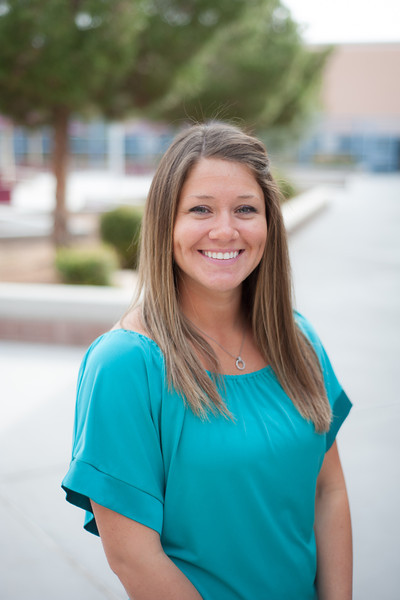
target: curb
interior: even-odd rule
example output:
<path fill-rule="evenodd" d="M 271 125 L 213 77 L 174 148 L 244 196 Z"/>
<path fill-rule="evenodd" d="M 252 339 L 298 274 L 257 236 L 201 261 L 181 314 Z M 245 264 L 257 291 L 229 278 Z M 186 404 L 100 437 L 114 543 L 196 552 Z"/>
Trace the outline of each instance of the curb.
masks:
<path fill-rule="evenodd" d="M 133 290 L 105 287 L 72 285 L 50 284 L 0 283 L 0 318 L 23 319 L 57 321 L 61 319 L 68 322 L 93 323 L 116 321 L 127 308 L 132 298 Z"/>
<path fill-rule="evenodd" d="M 287 232 L 291 233 L 306 223 L 329 205 L 337 191 L 333 187 L 321 186 L 312 189 L 304 193 L 299 195 L 283 204 L 282 211 L 284 221 Z"/>

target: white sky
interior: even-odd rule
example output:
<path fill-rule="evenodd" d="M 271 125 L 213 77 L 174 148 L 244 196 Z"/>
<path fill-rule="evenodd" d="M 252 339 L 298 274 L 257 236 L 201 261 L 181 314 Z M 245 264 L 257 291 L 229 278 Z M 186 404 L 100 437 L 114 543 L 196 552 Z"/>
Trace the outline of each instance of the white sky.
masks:
<path fill-rule="evenodd" d="M 400 0 L 283 0 L 282 1 L 290 10 L 294 20 L 303 26 L 303 37 L 307 43 L 341 43 L 364 42 L 400 42 Z"/>

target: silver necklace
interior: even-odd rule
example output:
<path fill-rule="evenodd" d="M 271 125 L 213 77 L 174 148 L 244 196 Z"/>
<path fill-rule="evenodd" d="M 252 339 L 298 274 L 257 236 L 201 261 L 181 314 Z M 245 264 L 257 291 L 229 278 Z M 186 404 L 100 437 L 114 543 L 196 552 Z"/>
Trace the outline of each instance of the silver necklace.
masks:
<path fill-rule="evenodd" d="M 241 354 L 244 344 L 246 329 L 244 329 L 243 334 L 242 340 L 238 356 L 233 355 L 216 340 L 211 336 L 202 330 L 193 323 L 192 323 L 201 333 L 213 341 L 226 353 L 235 360 L 235 365 L 238 370 L 244 370 L 246 366 L 245 362 L 241 356 Z"/>

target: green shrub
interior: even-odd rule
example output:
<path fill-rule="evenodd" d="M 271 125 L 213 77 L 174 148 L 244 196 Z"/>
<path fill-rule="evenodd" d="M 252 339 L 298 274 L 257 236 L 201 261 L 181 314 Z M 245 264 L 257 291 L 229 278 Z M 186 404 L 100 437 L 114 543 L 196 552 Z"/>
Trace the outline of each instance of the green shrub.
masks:
<path fill-rule="evenodd" d="M 114 249 L 103 246 L 95 248 L 62 248 L 57 251 L 55 262 L 55 266 L 59 273 L 63 282 L 69 284 L 92 285 L 111 285 L 111 275 L 118 266 L 118 262 Z"/>
<path fill-rule="evenodd" d="M 100 220 L 100 234 L 103 241 L 113 246 L 117 252 L 122 268 L 129 268 L 133 269 L 137 266 L 139 247 L 139 238 L 142 216 L 142 209 L 138 207 L 120 207 L 103 214 Z"/>

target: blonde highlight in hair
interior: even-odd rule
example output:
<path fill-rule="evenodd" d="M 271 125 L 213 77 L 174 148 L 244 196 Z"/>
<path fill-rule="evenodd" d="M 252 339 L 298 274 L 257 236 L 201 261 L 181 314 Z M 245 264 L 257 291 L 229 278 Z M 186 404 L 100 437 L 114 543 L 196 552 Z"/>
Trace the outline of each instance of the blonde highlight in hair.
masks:
<path fill-rule="evenodd" d="M 245 313 L 249 315 L 256 342 L 263 357 L 268 360 L 283 388 L 304 418 L 313 422 L 317 431 L 321 432 L 329 430 L 331 414 L 318 359 L 309 341 L 296 324 L 293 313 L 290 267 L 285 229 L 280 206 L 280 192 L 270 173 L 268 155 L 262 142 L 233 126 L 220 123 L 193 125 L 177 136 L 161 160 L 151 185 L 142 224 L 138 287 L 136 304 L 141 303 L 143 325 L 150 336 L 162 350 L 165 359 L 166 373 L 169 385 L 179 392 L 195 414 L 204 417 L 209 410 L 231 416 L 218 390 L 218 376 L 210 377 L 199 363 L 199 355 L 203 356 L 214 372 L 218 373 L 218 360 L 212 348 L 184 316 L 179 304 L 178 275 L 173 256 L 173 230 L 181 189 L 193 166 L 202 158 L 215 158 L 241 163 L 250 169 L 264 193 L 268 231 L 267 242 L 260 264 L 243 283 L 243 300 Z"/>

